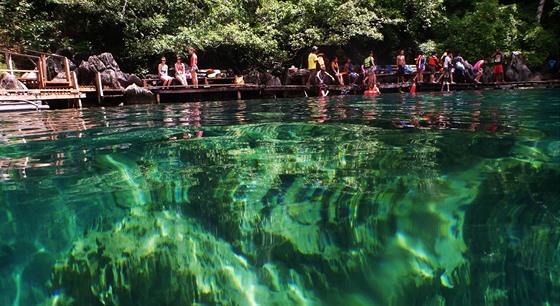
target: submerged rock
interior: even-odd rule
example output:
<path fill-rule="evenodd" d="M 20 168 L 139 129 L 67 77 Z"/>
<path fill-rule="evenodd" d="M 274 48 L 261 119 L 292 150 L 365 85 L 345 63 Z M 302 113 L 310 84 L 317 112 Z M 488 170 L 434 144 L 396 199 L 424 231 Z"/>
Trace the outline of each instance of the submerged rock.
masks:
<path fill-rule="evenodd" d="M 75 242 L 67 258 L 57 263 L 54 269 L 50 286 L 53 294 L 64 293 L 65 299 L 74 300 L 78 304 L 131 305 L 135 304 L 150 305 L 190 305 L 199 303 L 213 305 L 249 305 L 266 304 L 275 305 L 304 304 L 315 300 L 312 294 L 302 289 L 300 280 L 292 274 L 281 275 L 278 268 L 273 265 L 266 265 L 260 273 L 244 258 L 233 251 L 231 245 L 214 237 L 199 226 L 197 221 L 169 211 L 155 212 L 147 212 L 133 208 L 132 215 L 123 219 L 110 230 L 104 232 L 92 231 L 83 238 Z M 264 282 L 259 279 L 259 275 L 264 276 Z"/>

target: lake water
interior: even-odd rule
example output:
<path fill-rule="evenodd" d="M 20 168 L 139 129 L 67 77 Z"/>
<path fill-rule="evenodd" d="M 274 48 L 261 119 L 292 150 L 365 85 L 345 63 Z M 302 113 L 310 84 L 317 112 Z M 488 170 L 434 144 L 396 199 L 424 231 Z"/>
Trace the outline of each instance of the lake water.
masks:
<path fill-rule="evenodd" d="M 210 102 L 0 114 L 0 305 L 453 305 L 560 305 L 560 89 L 535 89 L 361 96 Z"/>

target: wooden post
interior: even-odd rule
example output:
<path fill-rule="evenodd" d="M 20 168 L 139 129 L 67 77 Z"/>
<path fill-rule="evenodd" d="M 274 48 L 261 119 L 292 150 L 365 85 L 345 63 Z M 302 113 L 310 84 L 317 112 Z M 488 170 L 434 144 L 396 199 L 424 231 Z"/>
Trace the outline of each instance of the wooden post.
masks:
<path fill-rule="evenodd" d="M 40 54 L 39 60 L 38 63 L 39 72 L 38 77 L 38 84 L 40 89 L 45 89 L 46 87 L 47 78 L 46 63 L 46 58 L 44 54 Z"/>
<path fill-rule="evenodd" d="M 160 95 L 157 91 L 155 94 L 156 102 L 156 104 L 160 104 Z"/>
<path fill-rule="evenodd" d="M 72 82 L 71 83 L 73 88 L 77 91 L 78 97 L 76 100 L 77 107 L 80 109 L 82 109 L 82 102 L 80 96 L 80 92 L 78 83 L 77 76 L 75 71 L 73 71 L 71 75 Z"/>
<path fill-rule="evenodd" d="M 237 90 L 237 100 L 241 100 L 241 91 L 239 90 Z"/>
<path fill-rule="evenodd" d="M 64 57 L 63 61 L 65 70 L 66 80 L 68 81 L 70 88 L 72 85 L 71 76 L 69 66 L 69 62 L 68 58 Z"/>
<path fill-rule="evenodd" d="M 101 104 L 104 94 L 102 85 L 100 72 L 96 72 L 95 78 L 96 90 L 97 94 L 98 104 Z"/>
<path fill-rule="evenodd" d="M 7 65 L 9 72 L 13 77 L 14 74 L 13 69 L 13 65 L 10 53 L 5 53 L 5 57 Z"/>

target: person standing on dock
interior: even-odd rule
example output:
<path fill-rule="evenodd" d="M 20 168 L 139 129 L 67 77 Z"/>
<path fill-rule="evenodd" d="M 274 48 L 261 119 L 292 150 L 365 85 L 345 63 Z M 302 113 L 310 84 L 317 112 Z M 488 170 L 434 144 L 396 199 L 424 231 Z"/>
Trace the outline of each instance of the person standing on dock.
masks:
<path fill-rule="evenodd" d="M 187 77 L 187 70 L 184 63 L 182 63 L 182 59 L 181 56 L 177 56 L 177 61 L 174 66 L 175 70 L 175 77 L 182 85 L 186 87 L 188 86 Z"/>
<path fill-rule="evenodd" d="M 401 80 L 404 85 L 404 75 L 405 71 L 406 61 L 404 53 L 404 50 L 400 50 L 399 54 L 396 57 L 396 62 L 397 70 L 396 74 L 397 80 L 397 84 L 400 84 Z"/>
<path fill-rule="evenodd" d="M 158 66 L 158 74 L 159 78 L 163 83 L 162 87 L 165 88 L 170 86 L 172 81 L 173 81 L 173 78 L 168 75 L 168 66 L 166 63 L 166 58 L 162 56 L 161 61 L 161 62 Z"/>
<path fill-rule="evenodd" d="M 375 85 L 377 82 L 375 71 L 376 69 L 375 61 L 374 63 L 373 51 L 370 51 L 368 56 L 364 61 L 365 74 L 367 75 L 368 84 L 368 88 L 372 88 L 374 83 Z"/>
<path fill-rule="evenodd" d="M 308 69 L 310 73 L 306 84 L 307 86 L 311 85 L 311 80 L 315 81 L 315 79 L 317 72 L 317 63 L 318 59 L 317 55 L 318 47 L 314 46 L 313 46 L 310 53 L 308 57 Z"/>
<path fill-rule="evenodd" d="M 495 52 L 491 55 L 494 59 L 493 68 L 493 73 L 495 77 L 495 83 L 504 82 L 504 74 L 503 67 L 504 55 L 500 50 L 499 48 L 496 48 Z"/>
<path fill-rule="evenodd" d="M 448 73 L 450 81 L 451 84 L 455 84 L 453 80 L 453 74 L 454 70 L 453 66 L 452 59 L 453 54 L 450 52 L 445 52 L 442 60 L 443 64 L 443 73 L 438 80 L 438 84 L 447 72 Z"/>
<path fill-rule="evenodd" d="M 428 66 L 430 74 L 430 83 L 435 83 L 435 74 L 438 68 L 439 64 L 439 59 L 437 55 L 437 52 L 434 51 L 430 57 L 428 61 Z"/>
<path fill-rule="evenodd" d="M 423 83 L 423 74 L 425 70 L 426 64 L 426 58 L 424 55 L 424 51 L 420 50 L 418 55 L 415 60 L 416 68 L 417 66 L 417 71 L 416 75 L 413 80 L 415 83 L 417 79 L 419 83 Z"/>
<path fill-rule="evenodd" d="M 189 47 L 188 51 L 191 57 L 190 58 L 190 67 L 191 75 L 193 86 L 194 88 L 198 88 L 198 82 L 197 73 L 199 69 L 198 66 L 198 58 L 195 50 L 193 47 Z"/>

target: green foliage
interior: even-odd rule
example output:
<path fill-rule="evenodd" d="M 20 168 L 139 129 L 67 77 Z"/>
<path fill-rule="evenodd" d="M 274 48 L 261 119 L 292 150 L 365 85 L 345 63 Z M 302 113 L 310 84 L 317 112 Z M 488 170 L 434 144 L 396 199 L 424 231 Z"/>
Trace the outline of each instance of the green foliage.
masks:
<path fill-rule="evenodd" d="M 506 50 L 515 50 L 520 40 L 520 34 L 519 29 L 521 22 L 516 19 L 517 9 L 516 5 L 500 5 L 497 0 L 489 0 L 476 3 L 473 11 L 462 14 L 464 15 L 453 16 L 450 21 L 450 34 L 446 40 L 446 45 L 454 52 L 460 51 L 464 57 L 472 61 L 487 57 L 491 54 L 496 47 Z"/>
<path fill-rule="evenodd" d="M 560 49 L 560 44 L 557 39 L 557 36 L 550 30 L 544 29 L 541 25 L 536 25 L 526 31 L 522 43 L 526 63 L 529 67 L 536 68 L 540 68 L 550 56 L 554 56 L 554 52 Z"/>
<path fill-rule="evenodd" d="M 231 1 L 221 0 L 109 0 L 105 1 L 63 0 L 29 1 L 0 0 L 0 37 L 2 46 L 15 46 L 43 51 L 51 51 L 70 45 L 78 51 L 95 52 L 112 52 L 125 70 L 145 71 L 154 65 L 160 55 L 186 54 L 187 48 L 193 46 L 201 51 L 202 66 L 231 67 L 238 69 L 269 66 L 273 62 L 285 62 L 305 52 L 312 45 L 337 47 L 355 44 L 354 48 L 375 48 L 379 56 L 392 54 L 397 49 L 415 50 L 420 49 L 441 51 L 444 46 L 462 52 L 468 59 L 487 57 L 497 45 L 504 50 L 520 50 L 529 55 L 531 65 L 537 65 L 545 56 L 558 56 L 558 28 L 553 17 L 560 9 L 560 0 L 546 3 L 541 29 L 535 24 L 534 15 L 538 1 L 523 2 L 515 1 L 481 0 L 472 1 L 460 0 L 374 0 L 354 1 L 332 0 L 235 0 Z"/>

